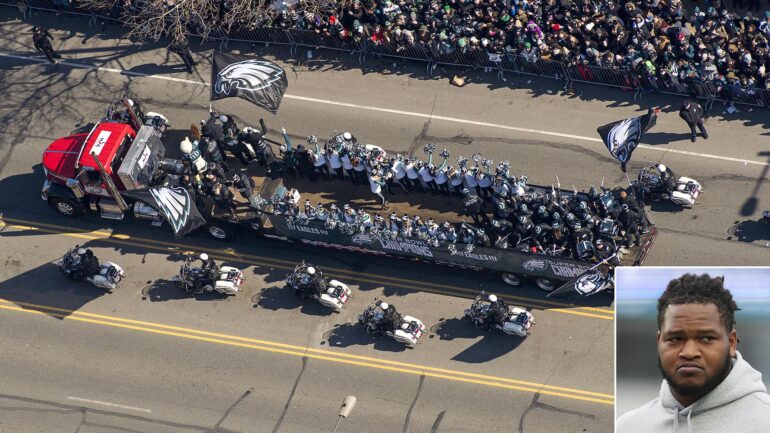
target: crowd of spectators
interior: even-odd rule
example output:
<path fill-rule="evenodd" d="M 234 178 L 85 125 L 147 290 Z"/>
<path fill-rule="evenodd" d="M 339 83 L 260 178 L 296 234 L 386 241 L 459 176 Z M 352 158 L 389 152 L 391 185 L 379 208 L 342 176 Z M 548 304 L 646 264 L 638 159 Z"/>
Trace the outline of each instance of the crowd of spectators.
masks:
<path fill-rule="evenodd" d="M 705 82 L 727 88 L 770 89 L 770 0 L 765 0 L 765 11 L 761 7 L 762 0 L 732 0 L 732 5 L 726 5 L 724 0 L 701 0 L 691 8 L 685 8 L 681 0 L 646 0 L 624 2 L 620 0 L 342 0 L 334 2 L 314 0 L 273 0 L 268 8 L 257 10 L 241 25 L 241 29 L 270 28 L 311 31 L 325 36 L 392 47 L 397 51 L 423 50 L 433 56 L 468 53 L 517 55 L 528 61 L 557 61 L 569 66 L 591 66 L 632 71 L 654 83 L 676 88 L 692 81 Z M 221 23 L 229 7 L 240 0 L 219 0 L 217 12 L 212 9 L 212 23 Z M 146 0 L 121 0 L 113 6 L 133 14 L 144 5 Z M 730 10 L 747 6 L 750 10 L 740 14 Z M 163 0 L 171 10 L 177 5 L 174 0 Z"/>
<path fill-rule="evenodd" d="M 343 0 L 335 12 L 313 13 L 302 10 L 302 3 L 285 2 L 258 24 L 288 29 L 303 29 L 347 39 L 368 40 L 376 44 L 386 43 L 405 49 L 416 46 L 440 55 L 477 49 L 491 53 L 520 55 L 531 62 L 539 59 L 560 61 L 568 65 L 587 65 L 630 70 L 655 79 L 664 78 L 682 82 L 694 78 L 718 84 L 770 89 L 768 74 L 770 67 L 770 11 L 759 11 L 759 0 L 735 1 L 740 6 L 747 2 L 753 10 L 741 15 L 730 11 L 721 0 L 712 0 L 686 11 L 680 0 L 645 0 L 624 3 L 610 0 Z"/>

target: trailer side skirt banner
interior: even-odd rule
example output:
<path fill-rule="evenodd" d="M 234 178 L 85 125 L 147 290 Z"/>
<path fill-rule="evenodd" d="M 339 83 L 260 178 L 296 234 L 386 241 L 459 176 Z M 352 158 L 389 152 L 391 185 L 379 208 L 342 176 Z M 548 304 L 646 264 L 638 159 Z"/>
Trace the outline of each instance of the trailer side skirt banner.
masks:
<path fill-rule="evenodd" d="M 416 258 L 441 264 L 481 270 L 515 273 L 564 281 L 577 277 L 591 268 L 591 264 L 566 258 L 472 245 L 443 242 L 436 244 L 426 240 L 397 236 L 393 237 L 370 233 L 349 233 L 337 227 L 331 229 L 321 221 L 313 220 L 295 219 L 281 215 L 270 215 L 269 217 L 276 234 L 308 244 L 380 255 L 398 256 L 406 258 Z"/>

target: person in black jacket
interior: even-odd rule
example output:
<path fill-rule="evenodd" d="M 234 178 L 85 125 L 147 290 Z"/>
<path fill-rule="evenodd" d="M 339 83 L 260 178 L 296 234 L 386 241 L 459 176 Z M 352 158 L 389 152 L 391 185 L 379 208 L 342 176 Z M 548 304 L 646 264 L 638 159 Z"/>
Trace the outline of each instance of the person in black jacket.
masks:
<path fill-rule="evenodd" d="M 54 51 L 51 42 L 53 38 L 49 31 L 40 27 L 33 27 L 33 42 L 36 49 L 40 53 L 44 53 L 52 65 L 58 62 L 55 60 L 62 57 Z"/>
<path fill-rule="evenodd" d="M 221 125 L 216 123 L 217 117 L 215 113 L 211 113 L 209 120 L 201 120 L 201 134 L 214 140 L 218 145 L 223 153 L 225 148 L 225 142 L 224 131 Z"/>
<path fill-rule="evenodd" d="M 465 188 L 463 191 L 463 201 L 466 214 L 472 218 L 478 227 L 481 227 L 485 224 L 491 224 L 491 222 L 484 210 L 482 200 L 477 196 L 471 194 L 469 189 Z"/>
<path fill-rule="evenodd" d="M 253 190 L 254 182 L 251 178 L 246 175 L 241 175 L 237 173 L 233 175 L 231 183 L 239 192 L 243 198 L 247 200 L 254 194 Z"/>
<path fill-rule="evenodd" d="M 619 217 L 619 221 L 625 231 L 625 235 L 626 245 L 630 247 L 633 237 L 635 245 L 640 245 L 640 235 L 638 229 L 638 214 L 629 208 L 629 207 L 626 203 L 621 206 L 622 211 Z"/>
<path fill-rule="evenodd" d="M 696 126 L 698 127 L 704 139 L 708 139 L 708 134 L 703 123 L 704 111 L 702 106 L 696 102 L 688 100 L 683 102 L 679 114 L 681 118 L 686 121 L 691 131 L 691 141 L 696 142 Z"/>
<path fill-rule="evenodd" d="M 179 55 L 187 68 L 188 73 L 192 73 L 193 67 L 196 63 L 193 59 L 191 54 L 189 42 L 186 37 L 182 35 L 178 35 L 171 44 L 168 48 L 169 51 Z"/>

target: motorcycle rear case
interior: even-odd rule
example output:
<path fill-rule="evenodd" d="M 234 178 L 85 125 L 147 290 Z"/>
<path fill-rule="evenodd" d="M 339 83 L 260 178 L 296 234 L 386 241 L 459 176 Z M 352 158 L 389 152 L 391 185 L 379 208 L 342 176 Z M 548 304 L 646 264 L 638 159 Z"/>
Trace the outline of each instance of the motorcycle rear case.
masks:
<path fill-rule="evenodd" d="M 322 293 L 318 299 L 321 304 L 329 308 L 337 310 L 341 310 L 344 304 L 338 299 L 333 297 L 326 293 Z"/>

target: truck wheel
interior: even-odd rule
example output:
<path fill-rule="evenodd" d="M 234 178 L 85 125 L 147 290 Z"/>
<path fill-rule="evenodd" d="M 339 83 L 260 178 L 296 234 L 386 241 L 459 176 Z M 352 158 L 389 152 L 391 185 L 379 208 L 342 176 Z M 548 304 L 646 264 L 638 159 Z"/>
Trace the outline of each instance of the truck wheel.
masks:
<path fill-rule="evenodd" d="M 537 286 L 542 290 L 547 291 L 545 292 L 550 292 L 556 289 L 557 287 L 556 282 L 550 279 L 546 278 L 537 278 L 536 281 Z"/>
<path fill-rule="evenodd" d="M 501 278 L 503 282 L 511 286 L 515 287 L 519 287 L 524 283 L 524 279 L 521 275 L 513 273 L 501 273 Z"/>
<path fill-rule="evenodd" d="M 79 216 L 83 213 L 83 209 L 81 205 L 75 201 L 70 199 L 54 197 L 48 200 L 49 205 L 50 205 L 60 214 L 64 216 L 71 217 Z"/>
<path fill-rule="evenodd" d="M 207 226 L 207 231 L 210 237 L 216 240 L 223 241 L 231 241 L 234 235 L 232 230 L 227 225 L 214 223 Z"/>

